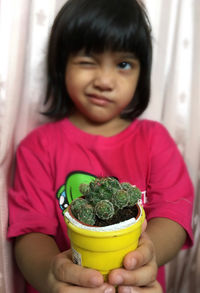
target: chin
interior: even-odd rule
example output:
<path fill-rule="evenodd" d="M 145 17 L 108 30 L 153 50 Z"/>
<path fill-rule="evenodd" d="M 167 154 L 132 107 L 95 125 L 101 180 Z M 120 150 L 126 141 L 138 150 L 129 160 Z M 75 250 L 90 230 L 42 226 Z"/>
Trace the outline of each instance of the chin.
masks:
<path fill-rule="evenodd" d="M 104 124 L 109 122 L 113 119 L 108 118 L 110 119 L 108 119 L 101 117 L 88 117 L 88 118 L 92 123 L 99 124 Z"/>

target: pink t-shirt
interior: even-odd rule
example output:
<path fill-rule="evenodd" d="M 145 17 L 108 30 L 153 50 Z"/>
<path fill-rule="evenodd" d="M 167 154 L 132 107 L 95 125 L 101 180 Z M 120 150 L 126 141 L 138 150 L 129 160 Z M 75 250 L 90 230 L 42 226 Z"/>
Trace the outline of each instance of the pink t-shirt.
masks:
<path fill-rule="evenodd" d="M 78 183 L 93 176 L 114 176 L 121 182 L 130 182 L 142 190 L 144 207 L 146 212 L 147 221 L 155 217 L 165 217 L 177 222 L 188 232 L 185 247 L 191 246 L 193 239 L 191 224 L 193 201 L 193 187 L 183 160 L 175 144 L 164 127 L 157 122 L 136 119 L 130 126 L 120 133 L 111 137 L 105 137 L 86 133 L 77 128 L 66 118 L 60 121 L 43 125 L 32 132 L 22 141 L 17 151 L 16 160 L 17 158 L 14 186 L 9 192 L 9 220 L 8 239 L 32 232 L 38 232 L 53 235 L 61 251 L 68 249 L 70 245 L 62 211 L 66 208 L 66 197 L 73 197 L 77 191 L 74 185 L 74 181 Z M 158 275 L 158 280 L 165 289 L 164 267 L 160 267 Z M 37 292 L 28 286 L 27 293 Z"/>

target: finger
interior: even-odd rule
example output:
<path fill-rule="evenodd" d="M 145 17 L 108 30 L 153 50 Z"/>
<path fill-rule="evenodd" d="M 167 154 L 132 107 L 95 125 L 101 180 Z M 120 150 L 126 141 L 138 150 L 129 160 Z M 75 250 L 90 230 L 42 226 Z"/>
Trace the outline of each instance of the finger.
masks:
<path fill-rule="evenodd" d="M 145 286 L 152 282 L 156 280 L 157 272 L 157 265 L 154 252 L 154 247 L 151 241 L 146 233 L 143 234 L 140 240 L 138 248 L 135 251 L 128 253 L 124 259 L 124 269 L 117 269 L 112 271 L 109 275 L 109 283 L 116 285 L 128 285 L 141 286 Z"/>
<path fill-rule="evenodd" d="M 155 281 L 157 276 L 157 267 L 155 263 L 153 262 L 154 263 L 149 263 L 149 264 L 137 269 L 138 270 L 129 271 L 124 269 L 120 269 L 114 270 L 109 274 L 109 283 L 113 285 L 125 285 L 138 286 L 138 287 L 142 286 L 146 286 L 151 283 Z"/>
<path fill-rule="evenodd" d="M 65 284 L 61 282 L 60 281 L 58 285 L 58 282 L 52 289 L 51 287 L 51 292 L 69 293 L 91 293 L 113 293 L 115 292 L 115 288 L 114 287 L 107 284 L 106 283 L 99 287 L 95 288 L 87 288 L 75 286 Z"/>
<path fill-rule="evenodd" d="M 145 231 L 147 227 L 147 220 L 145 219 L 142 225 L 142 233 L 145 232 Z"/>
<path fill-rule="evenodd" d="M 90 269 L 85 268 L 81 266 L 74 264 L 71 259 L 71 251 L 66 251 L 66 252 L 59 254 L 54 260 L 53 267 L 53 271 L 55 276 L 57 280 L 67 283 L 76 284 L 74 285 L 85 287 L 98 287 L 102 285 L 104 281 L 103 276 L 97 271 Z"/>
<path fill-rule="evenodd" d="M 118 293 L 163 293 L 162 287 L 160 285 L 157 281 L 154 281 L 153 283 L 146 287 L 141 288 L 137 287 L 122 286 L 118 287 Z"/>
<path fill-rule="evenodd" d="M 115 288 L 114 287 L 107 284 L 103 284 L 102 286 L 95 288 L 88 288 L 73 286 L 65 286 L 65 288 L 64 287 L 61 289 L 65 289 L 62 291 L 58 291 L 60 292 L 67 293 L 113 293 L 115 292 Z"/>
<path fill-rule="evenodd" d="M 123 261 L 123 263 L 124 267 L 128 270 L 132 270 L 142 266 L 148 263 L 153 259 L 155 260 L 155 252 L 154 247 L 152 242 L 148 236 L 145 232 L 141 235 L 137 249 L 134 251 L 132 251 L 126 255 Z"/>

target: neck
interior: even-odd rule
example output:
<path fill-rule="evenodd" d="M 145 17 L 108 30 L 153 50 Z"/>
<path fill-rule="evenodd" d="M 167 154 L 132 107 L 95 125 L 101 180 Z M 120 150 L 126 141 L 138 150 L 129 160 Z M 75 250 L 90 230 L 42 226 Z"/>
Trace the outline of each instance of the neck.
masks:
<path fill-rule="evenodd" d="M 109 121 L 102 123 L 95 122 L 88 120 L 81 116 L 79 117 L 72 115 L 69 118 L 69 119 L 75 126 L 84 131 L 90 134 L 97 135 L 101 135 L 107 137 L 113 136 L 119 133 L 125 129 L 130 125 L 131 121 L 126 120 L 119 118 L 114 119 L 116 120 Z"/>

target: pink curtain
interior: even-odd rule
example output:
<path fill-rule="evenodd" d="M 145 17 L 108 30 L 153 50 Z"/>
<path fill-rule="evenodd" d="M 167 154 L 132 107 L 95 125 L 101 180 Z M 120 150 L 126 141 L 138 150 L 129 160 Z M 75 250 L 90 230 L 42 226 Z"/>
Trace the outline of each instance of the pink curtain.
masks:
<path fill-rule="evenodd" d="M 167 279 L 168 293 L 178 293 L 199 292 L 200 284 L 200 218 L 200 137 L 198 128 L 200 124 L 200 40 L 200 0 L 145 0 L 153 28 L 154 57 L 153 66 L 151 103 L 144 116 L 161 122 L 166 126 L 178 145 L 184 157 L 194 184 L 196 196 L 193 223 L 195 238 L 195 245 L 189 251 L 181 251 L 175 259 L 167 265 Z M 45 81 L 44 69 L 46 46 L 49 30 L 55 15 L 66 0 L 34 0 L 30 1 L 24 0 L 0 0 L 0 94 L 0 293 L 23 293 L 23 284 L 16 272 L 12 256 L 11 246 L 6 239 L 6 232 L 8 221 L 7 198 L 7 188 L 11 178 L 14 154 L 17 144 L 31 129 L 45 121 L 38 113 L 44 93 Z"/>

